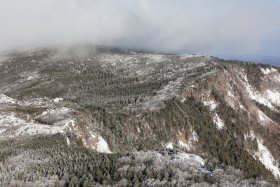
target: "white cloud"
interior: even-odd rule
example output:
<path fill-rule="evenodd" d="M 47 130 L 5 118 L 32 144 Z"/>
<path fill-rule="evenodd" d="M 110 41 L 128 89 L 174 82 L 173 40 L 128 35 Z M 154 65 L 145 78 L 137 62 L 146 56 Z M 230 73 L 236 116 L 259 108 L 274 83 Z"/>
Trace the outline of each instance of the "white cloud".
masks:
<path fill-rule="evenodd" d="M 217 52 L 222 53 L 258 53 L 268 41 L 274 41 L 278 40 L 280 27 L 279 12 L 280 5 L 275 1 L 247 0 L 234 0 L 228 1 L 216 0 L 212 1 L 200 0 L 178 0 L 174 1 L 168 0 L 75 0 L 0 0 L 0 50 L 4 50 L 11 49 L 16 47 L 25 48 L 59 44 L 69 44 L 85 42 L 101 45 L 132 47 L 174 52 L 207 53 Z"/>

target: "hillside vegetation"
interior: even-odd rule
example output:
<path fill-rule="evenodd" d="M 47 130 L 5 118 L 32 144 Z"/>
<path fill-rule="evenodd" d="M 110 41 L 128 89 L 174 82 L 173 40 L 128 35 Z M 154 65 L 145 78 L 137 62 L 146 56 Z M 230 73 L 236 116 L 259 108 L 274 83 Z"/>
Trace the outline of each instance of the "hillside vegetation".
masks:
<path fill-rule="evenodd" d="M 48 49 L 13 53 L 3 56 L 0 62 L 0 184 L 7 186 L 87 186 L 135 186 L 139 185 L 150 186 L 203 186 L 207 185 L 218 186 L 277 186 L 280 178 L 279 160 L 280 156 L 279 120 L 280 112 L 280 70 L 270 65 L 249 64 L 245 62 L 227 61 L 212 57 L 200 55 L 177 55 L 159 54 L 110 48 L 94 48 L 87 46 L 62 50 Z M 162 155 L 159 150 L 172 150 L 172 154 Z"/>

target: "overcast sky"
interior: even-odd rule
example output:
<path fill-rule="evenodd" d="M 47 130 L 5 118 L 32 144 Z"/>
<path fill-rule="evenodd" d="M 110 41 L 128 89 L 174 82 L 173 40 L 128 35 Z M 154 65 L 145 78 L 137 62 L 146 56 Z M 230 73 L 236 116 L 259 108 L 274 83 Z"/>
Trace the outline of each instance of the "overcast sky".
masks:
<path fill-rule="evenodd" d="M 140 48 L 167 52 L 233 55 L 247 55 L 262 54 L 280 56 L 280 0 L 0 0 L 0 51 L 21 48 L 25 49 L 60 44 L 68 45 L 85 42 L 100 45 Z"/>

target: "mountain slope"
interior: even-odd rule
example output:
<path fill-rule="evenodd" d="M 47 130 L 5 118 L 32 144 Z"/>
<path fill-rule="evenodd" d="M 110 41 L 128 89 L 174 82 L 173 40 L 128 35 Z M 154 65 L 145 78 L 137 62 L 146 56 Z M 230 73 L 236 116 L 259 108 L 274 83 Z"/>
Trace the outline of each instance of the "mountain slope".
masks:
<path fill-rule="evenodd" d="M 105 175 L 111 178 L 103 178 L 108 169 L 106 164 L 98 166 L 105 173 L 95 174 L 85 177 L 90 181 L 101 183 L 105 181 L 109 184 L 117 184 L 113 181 L 130 185 L 140 183 L 154 185 L 186 184 L 179 176 L 180 172 L 191 174 L 187 169 L 177 170 L 172 161 L 167 161 L 160 171 L 153 166 L 141 165 L 145 169 L 135 171 L 133 177 L 126 174 L 115 176 L 116 169 L 129 164 L 125 171 L 132 170 L 131 165 L 135 166 L 150 160 L 158 162 L 153 155 L 158 155 L 157 150 L 166 147 L 179 151 L 179 160 L 181 160 L 180 154 L 194 154 L 202 156 L 207 163 L 202 171 L 199 180 L 188 179 L 189 184 L 202 183 L 228 185 L 224 180 L 215 174 L 219 169 L 225 171 L 228 166 L 235 167 L 227 174 L 238 180 L 230 182 L 241 186 L 246 184 L 275 185 L 280 176 L 279 164 L 280 152 L 279 142 L 280 108 L 280 70 L 270 65 L 260 65 L 231 61 L 226 61 L 212 57 L 196 55 L 175 55 L 153 54 L 108 48 L 93 48 L 85 47 L 66 50 L 48 49 L 10 54 L 2 57 L 0 61 L 0 131 L 2 172 L 6 172 L 9 165 L 26 154 L 34 157 L 32 161 L 24 160 L 25 167 L 32 168 L 34 164 L 40 160 L 40 167 L 29 172 L 41 171 L 38 177 L 29 183 L 41 181 L 65 185 L 70 183 L 79 184 L 80 177 L 88 174 L 86 170 L 79 175 L 70 173 L 76 171 L 67 169 L 69 165 L 73 165 L 72 160 L 64 164 L 66 157 L 60 156 L 61 163 L 46 162 L 53 168 L 59 165 L 65 169 L 51 169 L 43 164 L 42 154 L 52 158 L 57 157 L 59 149 L 63 155 L 76 155 L 78 160 L 83 156 L 79 154 L 91 154 L 95 151 L 103 153 L 114 153 L 109 155 L 97 154 L 96 160 L 103 159 L 108 160 L 108 165 L 115 172 Z M 136 160 L 121 162 L 124 153 L 134 157 L 147 154 L 147 161 Z M 22 168 L 18 168 L 12 174 L 18 183 L 27 180 L 25 173 L 19 174 Z M 169 178 L 161 178 L 159 173 L 168 171 L 175 174 Z M 40 178 L 48 170 L 52 171 L 52 179 Z M 0 179 L 3 184 L 11 184 L 4 179 Z M 90 156 L 86 156 L 91 162 L 95 162 Z M 39 151 L 35 144 L 41 145 Z M 262 179 L 272 183 L 266 184 Z M 139 175 L 139 171 L 147 173 Z M 14 143 L 7 147 L 8 142 Z M 120 181 L 123 177 L 127 181 Z M 70 172 L 67 176 L 64 171 Z M 186 161 L 186 167 L 190 165 Z M 194 168 L 200 169 L 199 165 Z M 97 179 L 98 174 L 101 178 Z"/>

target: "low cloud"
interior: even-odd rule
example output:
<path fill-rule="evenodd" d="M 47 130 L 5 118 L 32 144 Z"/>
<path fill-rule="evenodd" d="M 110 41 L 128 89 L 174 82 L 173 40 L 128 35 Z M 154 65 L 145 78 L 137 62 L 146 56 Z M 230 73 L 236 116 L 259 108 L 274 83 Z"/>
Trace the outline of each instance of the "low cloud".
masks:
<path fill-rule="evenodd" d="M 58 45 L 70 45 L 78 43 L 91 43 L 95 45 L 102 45 L 131 48 L 139 48 L 166 52 L 189 53 L 228 54 L 249 54 L 268 53 L 279 54 L 280 44 L 280 4 L 274 0 L 263 1 L 259 0 L 232 0 L 228 1 L 216 0 L 211 1 L 206 0 L 112 0 L 10 0 L 0 0 L 0 51 L 18 48 L 23 49 L 38 47 Z"/>

